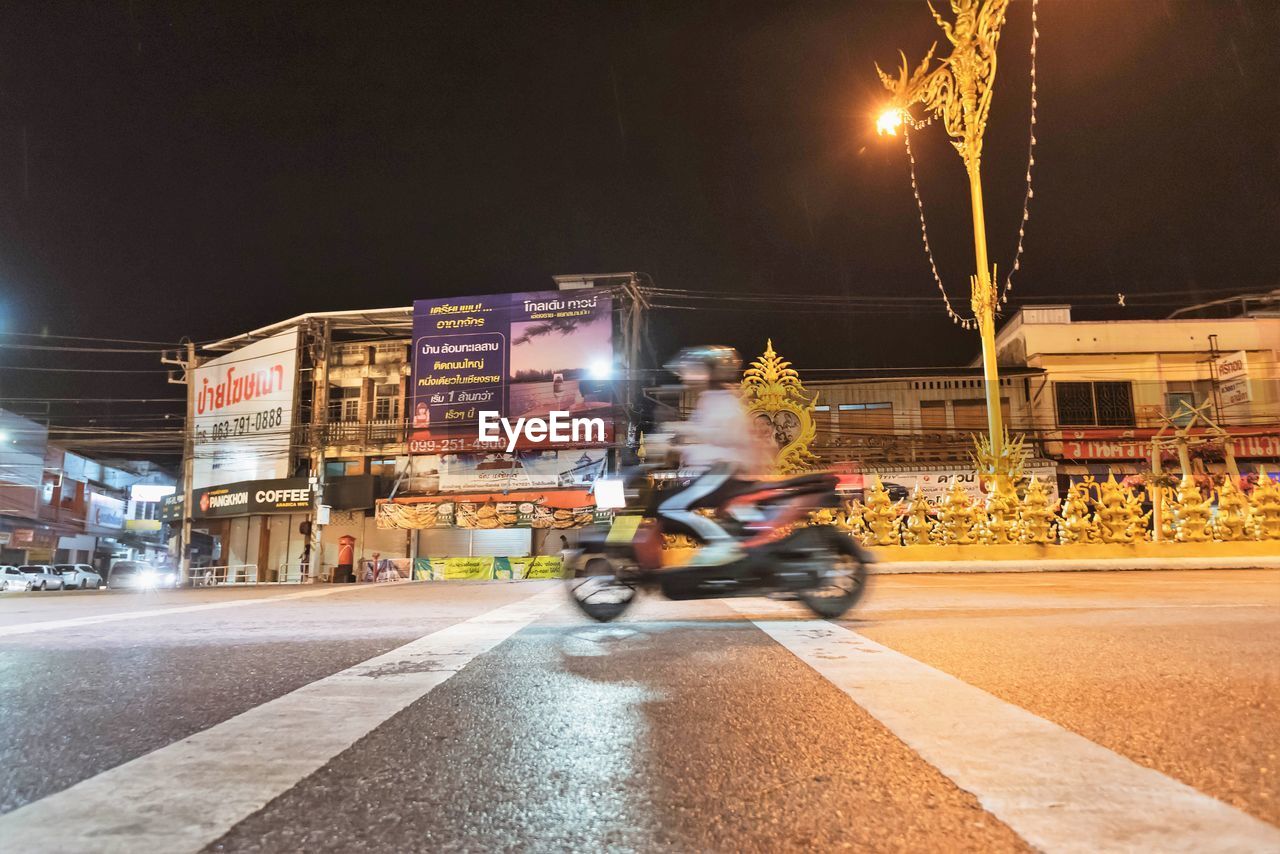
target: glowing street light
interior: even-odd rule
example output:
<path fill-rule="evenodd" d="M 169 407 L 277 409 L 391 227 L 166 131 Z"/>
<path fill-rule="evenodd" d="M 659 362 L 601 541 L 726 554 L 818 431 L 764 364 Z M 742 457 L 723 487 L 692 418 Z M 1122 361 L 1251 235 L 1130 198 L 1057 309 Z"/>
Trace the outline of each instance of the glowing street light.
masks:
<path fill-rule="evenodd" d="M 876 124 L 877 133 L 880 135 L 897 135 L 897 129 L 902 123 L 902 112 L 901 108 L 891 107 L 882 112 L 878 118 Z"/>

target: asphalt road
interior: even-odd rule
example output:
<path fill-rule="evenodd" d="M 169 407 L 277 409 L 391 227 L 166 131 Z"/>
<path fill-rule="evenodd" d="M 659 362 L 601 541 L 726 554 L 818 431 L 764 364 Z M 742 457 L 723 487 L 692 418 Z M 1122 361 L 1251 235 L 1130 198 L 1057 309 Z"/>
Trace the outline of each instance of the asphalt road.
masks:
<path fill-rule="evenodd" d="M 646 598 L 618 623 L 599 626 L 580 617 L 553 582 L 387 584 L 375 586 L 5 594 L 0 603 L 0 849 L 28 851 L 466 851 L 1101 850 L 1280 850 L 1280 571 L 881 576 L 853 620 L 821 623 L 793 604 L 754 600 L 675 603 Z"/>

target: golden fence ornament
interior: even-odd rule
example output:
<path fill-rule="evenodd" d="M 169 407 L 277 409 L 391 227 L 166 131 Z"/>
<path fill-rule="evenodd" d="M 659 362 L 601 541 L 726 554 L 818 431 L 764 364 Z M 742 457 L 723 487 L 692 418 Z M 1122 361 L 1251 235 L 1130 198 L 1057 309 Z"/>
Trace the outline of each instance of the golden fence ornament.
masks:
<path fill-rule="evenodd" d="M 931 516 L 931 506 L 917 484 L 910 499 L 907 514 L 899 519 L 902 542 L 907 545 L 927 544 L 935 541 L 935 523 Z"/>
<path fill-rule="evenodd" d="M 879 477 L 876 475 L 871 489 L 865 493 L 866 508 L 864 518 L 871 537 L 871 545 L 883 546 L 900 544 L 897 521 L 900 502 L 896 503 L 892 502 Z"/>
<path fill-rule="evenodd" d="M 1081 544 L 1097 542 L 1098 537 L 1090 507 L 1088 492 L 1090 481 L 1081 481 L 1071 485 L 1062 505 L 1058 526 L 1059 542 L 1063 544 Z"/>
<path fill-rule="evenodd" d="M 959 482 L 955 480 L 939 508 L 938 541 L 948 545 L 967 545 L 975 542 L 975 531 L 978 514 L 973 505 L 972 500 Z"/>
<path fill-rule="evenodd" d="M 1203 496 L 1191 475 L 1184 475 L 1175 495 L 1172 507 L 1174 539 L 1179 542 L 1204 542 L 1210 539 L 1209 522 L 1212 510 L 1211 505 L 1211 498 Z"/>
<path fill-rule="evenodd" d="M 1054 503 L 1050 500 L 1047 488 L 1033 475 L 1027 487 L 1018 512 L 1018 540 L 1025 544 L 1048 544 L 1053 534 L 1053 527 L 1056 520 Z"/>
<path fill-rule="evenodd" d="M 979 540 L 986 544 L 1007 544 L 1017 541 L 1018 505 L 1016 495 L 1011 488 L 1006 491 L 993 489 L 986 497 L 984 517 L 979 527 Z"/>
<path fill-rule="evenodd" d="M 1250 496 L 1253 538 L 1260 541 L 1280 540 L 1280 485 L 1262 472 Z"/>
<path fill-rule="evenodd" d="M 1239 487 L 1235 478 L 1228 473 L 1217 490 L 1217 511 L 1213 518 L 1212 527 L 1213 539 L 1226 542 L 1246 541 L 1252 538 L 1251 525 L 1251 509 L 1249 499 Z"/>
<path fill-rule="evenodd" d="M 744 371 L 741 387 L 744 403 L 762 436 L 767 432 L 778 449 L 775 461 L 775 471 L 780 474 L 791 474 L 811 470 L 820 459 L 808 449 L 816 437 L 816 426 L 812 414 L 818 395 L 809 398 L 797 372 L 775 352 L 770 338 L 763 354 Z"/>
<path fill-rule="evenodd" d="M 1098 485 L 1098 495 L 1095 519 L 1098 536 L 1101 542 L 1111 544 L 1129 544 L 1146 538 L 1146 522 L 1149 516 L 1142 512 L 1140 499 L 1129 488 L 1121 487 L 1115 480 L 1113 475 L 1109 475 L 1106 481 Z"/>

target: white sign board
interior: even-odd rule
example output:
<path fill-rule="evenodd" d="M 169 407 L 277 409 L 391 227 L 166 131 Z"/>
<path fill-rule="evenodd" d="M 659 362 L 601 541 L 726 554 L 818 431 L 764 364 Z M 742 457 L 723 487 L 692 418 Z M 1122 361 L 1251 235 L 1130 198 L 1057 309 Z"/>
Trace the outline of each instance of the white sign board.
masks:
<path fill-rule="evenodd" d="M 1252 398 L 1248 375 L 1247 357 L 1245 351 L 1237 351 L 1218 358 L 1215 363 L 1220 405 L 1225 407 L 1249 402 Z"/>
<path fill-rule="evenodd" d="M 126 505 L 124 501 L 114 497 L 92 492 L 89 497 L 88 512 L 86 521 L 88 525 L 101 528 L 120 529 L 125 528 L 126 518 Z"/>
<path fill-rule="evenodd" d="M 901 496 L 901 489 L 893 489 L 894 485 L 906 490 L 907 495 L 913 494 L 918 485 L 921 493 L 931 505 L 941 504 L 954 484 L 958 483 L 973 500 L 985 500 L 976 472 L 970 468 L 924 468 L 911 470 L 880 473 L 870 469 L 863 471 L 864 492 L 871 487 L 873 476 L 879 474 L 882 482 L 895 498 Z M 1031 460 L 1024 465 L 1024 476 L 1029 478 L 1034 475 L 1045 487 L 1051 502 L 1058 498 L 1055 462 L 1043 460 Z"/>
<path fill-rule="evenodd" d="M 296 329 L 254 343 L 202 365 L 194 371 L 188 393 L 192 395 L 194 440 L 193 489 L 198 489 L 241 481 L 280 479 L 288 476 L 291 462 L 290 443 L 297 371 L 298 333 Z"/>

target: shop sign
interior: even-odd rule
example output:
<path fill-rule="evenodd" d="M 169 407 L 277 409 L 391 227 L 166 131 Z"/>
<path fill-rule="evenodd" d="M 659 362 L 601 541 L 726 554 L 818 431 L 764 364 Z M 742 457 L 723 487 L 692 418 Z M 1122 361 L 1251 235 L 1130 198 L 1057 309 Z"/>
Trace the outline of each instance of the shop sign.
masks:
<path fill-rule="evenodd" d="M 878 475 L 883 485 L 895 496 L 900 497 L 904 491 L 909 498 L 917 489 L 932 506 L 941 504 L 954 485 L 958 483 L 970 498 L 982 501 L 985 497 L 977 472 L 971 468 L 930 468 L 879 472 L 871 468 L 861 474 L 863 494 L 874 484 L 874 477 Z M 1044 460 L 1031 460 L 1024 465 L 1024 476 L 1028 479 L 1034 475 L 1045 486 L 1051 499 L 1056 498 L 1056 463 Z"/>
<path fill-rule="evenodd" d="M 197 489 L 252 480 L 281 479 L 288 473 L 292 459 L 290 438 L 297 368 L 298 331 L 294 329 L 253 343 L 195 368 L 189 392 L 192 407 L 195 454 L 192 485 Z"/>
<path fill-rule="evenodd" d="M 418 457 L 413 464 L 410 489 L 425 492 L 448 492 L 515 491 L 580 487 L 588 486 L 605 472 L 607 450 L 602 448 L 586 449 L 518 452 L 513 454 L 459 454 Z"/>
<path fill-rule="evenodd" d="M 156 519 L 128 519 L 125 524 L 125 529 L 129 531 L 140 533 L 155 533 L 161 530 L 162 524 L 160 520 Z"/>
<path fill-rule="evenodd" d="M 416 301 L 414 305 L 410 453 L 446 453 L 475 451 L 481 411 L 516 423 L 518 419 L 545 418 L 553 411 L 563 412 L 574 418 L 599 417 L 610 423 L 613 414 L 612 367 L 614 362 L 612 300 L 609 292 L 583 290 L 518 293 Z M 612 441 L 612 423 L 597 445 Z M 549 443 L 540 440 L 535 447 L 546 448 Z M 531 445 L 528 439 L 517 448 Z"/>
<path fill-rule="evenodd" d="M 4 546 L 9 545 L 12 536 L 11 532 L 4 531 L 0 533 L 0 546 Z"/>
<path fill-rule="evenodd" d="M 183 514 L 182 512 L 184 500 L 184 496 L 180 494 L 176 494 L 162 497 L 160 503 L 160 517 L 162 521 L 169 522 L 181 521 Z"/>
<path fill-rule="evenodd" d="M 125 527 L 127 506 L 125 501 L 120 499 L 98 493 L 92 493 L 89 497 L 87 524 L 97 527 L 120 530 Z"/>
<path fill-rule="evenodd" d="M 562 559 L 558 556 L 541 556 L 505 556 L 449 557 L 440 558 L 422 557 L 415 559 L 413 569 L 413 580 L 504 580 L 538 578 L 562 578 Z"/>
<path fill-rule="evenodd" d="M 1222 406 L 1230 406 L 1248 402 L 1252 399 L 1248 375 L 1247 353 L 1242 350 L 1220 356 L 1214 363 L 1216 378 L 1218 382 L 1218 390 L 1219 400 Z"/>
<path fill-rule="evenodd" d="M 194 490 L 193 496 L 194 508 L 193 517 L 208 518 L 261 514 L 302 512 L 310 509 L 313 496 L 311 485 L 307 478 L 287 478 L 280 479 L 240 482 Z"/>
<path fill-rule="evenodd" d="M 1151 440 L 1157 431 L 1153 427 L 1127 430 L 1081 430 L 1061 431 L 1061 455 L 1064 459 L 1085 460 L 1149 460 L 1151 453 Z M 1280 433 L 1265 433 L 1252 432 L 1231 435 L 1233 456 L 1242 459 L 1280 457 Z M 1192 436 L 1203 437 L 1206 432 L 1202 429 L 1192 430 Z M 1172 438 L 1172 432 L 1166 432 L 1165 438 Z"/>

